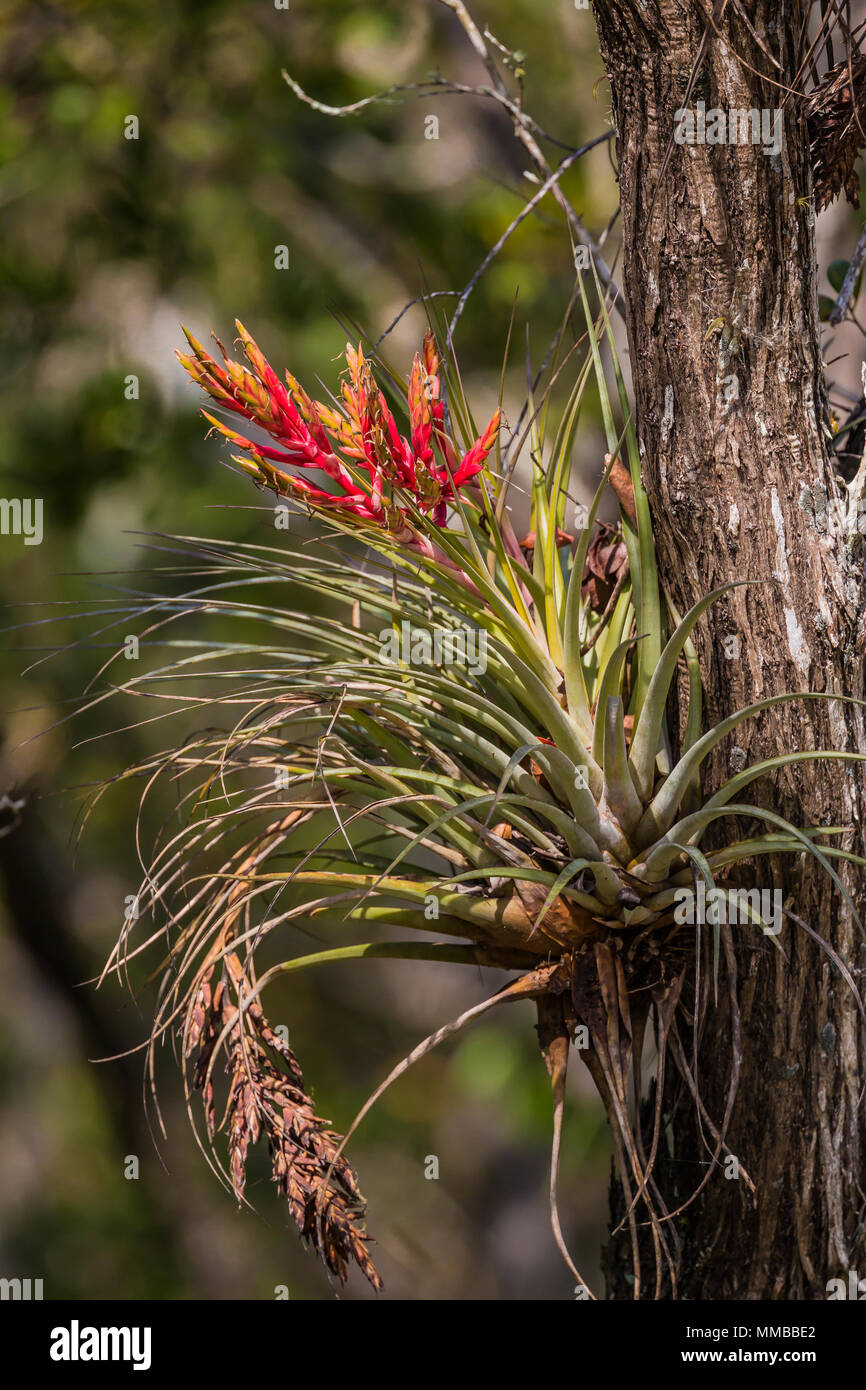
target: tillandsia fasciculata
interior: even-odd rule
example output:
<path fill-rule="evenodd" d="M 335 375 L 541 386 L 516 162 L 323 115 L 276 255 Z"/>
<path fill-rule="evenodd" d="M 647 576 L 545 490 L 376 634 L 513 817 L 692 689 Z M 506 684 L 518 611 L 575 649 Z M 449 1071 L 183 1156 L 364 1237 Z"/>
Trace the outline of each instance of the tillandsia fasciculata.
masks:
<path fill-rule="evenodd" d="M 213 358 L 193 337 L 180 360 L 220 413 L 207 418 L 235 447 L 237 464 L 273 495 L 277 532 L 297 507 L 315 519 L 317 547 L 171 539 L 192 575 L 183 594 L 154 596 L 147 631 L 178 648 L 169 661 L 123 684 L 124 691 L 207 712 L 206 727 L 125 774 L 179 783 L 181 826 L 159 835 L 135 904 L 107 968 L 122 973 L 139 953 L 160 955 L 163 981 L 149 1046 L 179 1033 L 190 1113 L 195 1124 L 199 1092 L 208 1141 L 225 1132 L 227 1159 L 216 1163 L 241 1202 L 249 1147 L 264 1139 L 299 1231 L 343 1282 L 353 1259 L 378 1289 L 364 1225 L 364 1204 L 341 1140 L 316 1113 L 292 1048 L 269 1023 L 262 1003 L 271 981 L 323 963 L 369 957 L 492 965 L 514 976 L 496 993 L 421 1043 L 383 1083 L 485 1012 L 517 998 L 537 1001 L 539 1040 L 555 1094 L 550 1213 L 556 1241 L 580 1285 L 592 1296 L 566 1250 L 555 1199 L 567 1059 L 575 1041 L 607 1108 L 634 1263 L 634 1297 L 676 1291 L 677 1233 L 653 1177 L 662 1117 L 658 1106 L 646 1136 L 636 1120 L 642 1050 L 652 1035 L 661 1079 L 667 1059 L 680 1070 L 712 1142 L 703 1187 L 723 1159 L 738 1073 L 735 1035 L 726 1114 L 711 1117 L 703 1106 L 681 1029 L 702 1027 L 723 971 L 732 991 L 732 1032 L 737 1026 L 733 929 L 758 933 L 783 950 L 759 896 L 740 894 L 741 917 L 718 911 L 719 893 L 737 865 L 786 852 L 813 855 L 845 895 L 833 860 L 863 861 L 833 845 L 834 827 L 796 827 L 747 798 L 758 779 L 800 760 L 863 757 L 847 750 L 797 750 L 742 767 L 714 788 L 702 785 L 708 758 L 741 724 L 782 700 L 844 698 L 805 691 L 760 701 L 703 730 L 700 674 L 691 634 L 720 588 L 680 618 L 660 590 L 640 458 L 605 303 L 577 280 L 585 332 L 568 352 L 560 344 L 505 446 L 500 410 L 478 430 L 452 352 L 441 357 L 431 331 L 403 383 L 382 359 L 349 346 L 340 394 L 318 403 L 288 373 L 283 384 L 241 324 L 237 328 L 247 364 Z M 609 455 L 591 506 L 575 507 L 572 455 L 584 402 L 599 401 Z M 256 969 L 263 950 L 301 923 L 333 935 L 333 946 Z M 531 478 L 531 535 L 519 541 L 512 514 L 515 467 L 522 458 Z M 597 512 L 608 484 L 620 500 L 621 519 L 599 565 Z M 650 1229 L 655 1271 L 642 1272 L 640 1225 Z M 174 639 L 174 625 L 194 619 L 195 641 Z M 205 616 L 217 627 L 211 640 L 199 631 Z"/>

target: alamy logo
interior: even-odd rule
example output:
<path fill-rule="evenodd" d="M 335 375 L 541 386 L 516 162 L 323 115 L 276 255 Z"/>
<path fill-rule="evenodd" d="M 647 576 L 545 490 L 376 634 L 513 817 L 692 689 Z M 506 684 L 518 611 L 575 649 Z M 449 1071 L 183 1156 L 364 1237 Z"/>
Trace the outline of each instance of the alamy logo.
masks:
<path fill-rule="evenodd" d="M 40 545 L 43 538 L 43 499 L 0 498 L 0 534 L 24 536 L 24 545 Z"/>
<path fill-rule="evenodd" d="M 674 139 L 677 144 L 700 145 L 761 145 L 765 156 L 779 155 L 781 151 L 783 127 L 781 109 L 712 108 L 708 110 L 704 101 L 699 101 L 694 110 L 680 107 L 674 114 Z"/>
<path fill-rule="evenodd" d="M 414 628 L 404 619 L 399 630 L 389 628 L 379 631 L 380 660 L 387 664 L 402 664 L 416 666 L 463 666 L 473 675 L 483 675 L 487 669 L 487 634 L 484 629 L 462 628 L 437 628 L 430 630 L 423 628 Z"/>
<path fill-rule="evenodd" d="M 151 1343 L 152 1329 L 148 1327 L 108 1327 L 80 1326 L 78 1320 L 72 1320 L 70 1327 L 55 1327 L 51 1333 L 50 1357 L 54 1361 L 64 1362 L 85 1361 L 132 1361 L 134 1370 L 148 1370 L 151 1364 Z"/>
<path fill-rule="evenodd" d="M 43 1279 L 0 1278 L 0 1301 L 29 1301 L 33 1300 L 38 1301 L 43 1299 Z"/>
<path fill-rule="evenodd" d="M 847 1281 L 840 1277 L 830 1279 L 825 1286 L 828 1301 L 851 1300 L 866 1301 L 866 1278 L 860 1279 L 857 1272 L 853 1270 L 848 1270 Z"/>
<path fill-rule="evenodd" d="M 761 923 L 765 934 L 777 936 L 781 930 L 783 910 L 783 896 L 781 890 L 736 889 L 707 888 L 702 878 L 697 885 L 697 891 L 690 888 L 675 889 L 674 919 L 678 924 L 741 925 Z"/>

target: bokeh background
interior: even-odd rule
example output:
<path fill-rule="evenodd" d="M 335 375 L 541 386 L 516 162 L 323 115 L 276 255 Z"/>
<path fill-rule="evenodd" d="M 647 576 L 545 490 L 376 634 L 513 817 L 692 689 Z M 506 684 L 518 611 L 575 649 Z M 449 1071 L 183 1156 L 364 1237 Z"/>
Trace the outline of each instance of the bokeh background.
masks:
<path fill-rule="evenodd" d="M 114 981 L 91 987 L 140 880 L 133 835 L 138 788 L 120 785 L 96 806 L 79 840 L 77 816 L 84 790 L 156 747 L 156 732 L 93 709 L 68 717 L 117 640 L 93 634 L 101 598 L 145 587 L 148 531 L 257 540 L 269 519 L 251 485 L 222 466 L 218 445 L 206 442 L 194 392 L 174 360 L 181 322 L 230 342 L 238 315 L 269 356 L 308 384 L 335 377 L 349 319 L 375 338 L 423 290 L 461 290 L 533 189 L 507 116 L 485 99 L 411 94 L 339 120 L 301 104 L 280 77 L 284 66 L 320 101 L 340 105 L 438 70 L 463 83 L 485 80 L 452 16 L 432 0 L 357 5 L 346 0 L 198 0 L 5 0 L 0 25 L 0 359 L 0 489 L 5 497 L 43 497 L 45 533 L 41 546 L 0 536 L 3 608 L 0 899 L 0 1276 L 43 1278 L 46 1298 L 272 1298 L 279 1284 L 300 1300 L 334 1296 L 322 1270 L 302 1248 L 260 1162 L 247 1187 L 258 1214 L 239 1213 L 207 1168 L 188 1128 L 176 1072 L 166 1049 L 160 1083 L 167 1133 L 156 1145 L 144 1117 L 141 1053 L 101 1064 L 144 1039 L 154 995 L 143 985 L 134 1000 Z M 555 1250 L 546 1213 L 551 1104 L 529 1006 L 519 1005 L 434 1054 L 384 1097 L 351 1145 L 388 1298 L 573 1298 L 572 1281 Z M 499 978 L 453 967 L 371 962 L 310 973 L 279 1000 L 320 1111 L 343 1130 L 372 1088 L 419 1038 L 492 990 Z M 455 344 L 478 417 L 495 397 L 506 335 L 517 295 L 507 412 L 520 412 L 526 334 L 537 367 L 573 289 L 572 254 L 550 198 L 510 239 L 470 298 Z M 567 0 L 495 0 L 478 11 L 525 71 L 526 106 L 545 128 L 574 147 L 609 128 L 609 105 L 590 12 Z M 598 1293 L 610 1150 L 599 1107 L 577 1064 L 572 1069 L 560 1192 L 564 1226 L 580 1267 Z M 564 187 L 591 230 L 603 233 L 617 207 L 617 187 L 606 144 L 570 170 Z M 575 460 L 588 492 L 602 469 L 602 434 L 589 410 Z M 423 332 L 423 311 L 414 308 L 389 335 L 387 355 L 404 370 Z M 858 226 L 846 209 L 833 209 L 826 222 L 824 262 L 854 246 Z M 344 1296 L 370 1296 L 356 1274 Z M 425 1178 L 428 1155 L 439 1158 L 439 1180 Z M 139 1157 L 139 1178 L 124 1177 L 129 1155 Z M 288 269 L 274 265 L 279 246 L 288 248 Z"/>

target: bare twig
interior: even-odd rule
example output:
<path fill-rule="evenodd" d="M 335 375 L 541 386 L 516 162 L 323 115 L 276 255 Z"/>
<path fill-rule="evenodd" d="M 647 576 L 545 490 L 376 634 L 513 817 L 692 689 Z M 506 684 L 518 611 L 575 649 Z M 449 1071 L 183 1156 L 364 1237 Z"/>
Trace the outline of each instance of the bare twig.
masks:
<path fill-rule="evenodd" d="M 834 326 L 838 325 L 843 319 L 854 292 L 855 288 L 866 254 L 866 225 L 864 225 L 829 320 L 830 324 Z"/>
<path fill-rule="evenodd" d="M 371 105 L 383 103 L 392 95 L 416 91 L 423 92 L 428 84 L 396 84 L 380 92 L 346 105 L 335 106 L 324 103 L 310 96 L 286 70 L 282 69 L 281 74 L 285 82 L 302 102 L 317 112 L 336 118 L 341 118 L 357 113 Z"/>
<path fill-rule="evenodd" d="M 441 290 L 439 291 L 429 291 L 414 298 L 404 305 L 396 316 L 376 340 L 372 347 L 372 351 L 376 350 L 382 342 L 394 329 L 410 309 L 431 299 L 442 297 L 458 297 L 462 292 L 455 290 Z"/>
<path fill-rule="evenodd" d="M 418 97 L 434 97 L 451 95 L 479 97 L 497 102 L 515 119 L 519 119 L 539 138 L 571 152 L 574 147 L 549 133 L 505 93 L 500 93 L 489 87 L 460 83 L 437 74 L 421 82 L 395 85 L 354 102 L 338 106 L 328 105 L 311 96 L 284 68 L 280 74 L 301 102 L 319 113 L 338 118 L 354 115 L 372 105 L 387 103 L 390 97 L 395 95 L 412 94 Z"/>
<path fill-rule="evenodd" d="M 590 234 L 558 184 L 559 177 L 573 160 L 603 141 L 611 139 L 612 131 L 590 142 L 577 151 L 547 133 L 511 96 L 488 45 L 462 0 L 438 0 L 455 14 L 476 53 L 483 63 L 491 81 L 491 87 L 461 84 L 437 75 L 424 83 L 395 85 L 381 92 L 346 105 L 334 106 L 321 102 L 309 95 L 285 69 L 282 73 L 283 79 L 299 99 L 312 109 L 329 116 L 340 118 L 355 114 L 373 104 L 385 101 L 391 96 L 413 92 L 419 95 L 453 94 L 478 96 L 494 100 L 506 110 L 512 119 L 514 132 L 545 181 L 544 192 L 552 191 L 574 238 L 590 251 L 600 280 L 605 287 L 617 312 L 625 319 L 624 300 L 601 253 L 600 245 Z M 569 158 L 553 171 L 538 142 L 539 138 L 569 150 Z M 534 206 L 539 199 L 537 194 L 529 206 Z M 498 243 L 492 254 L 496 254 L 502 243 Z"/>
<path fill-rule="evenodd" d="M 556 169 L 520 211 L 489 251 L 461 294 L 448 328 L 448 336 L 451 338 L 468 299 L 480 279 L 496 256 L 516 229 L 551 190 L 555 189 L 560 178 L 575 161 L 589 149 L 609 138 L 608 133 L 595 138 L 587 144 L 564 158 Z"/>
<path fill-rule="evenodd" d="M 611 302 L 624 320 L 625 312 L 623 297 L 600 253 L 598 245 L 590 235 L 562 190 L 554 183 L 553 188 L 554 196 L 562 211 L 574 236 L 590 250 L 600 279 L 611 296 Z M 510 101 L 507 89 L 491 52 L 463 0 L 438 0 L 454 13 L 476 53 L 483 63 L 490 77 L 494 93 L 505 102 Z M 524 147 L 538 170 L 547 180 L 552 171 L 530 128 L 530 123 L 521 110 L 512 111 L 515 135 Z"/>
<path fill-rule="evenodd" d="M 597 1300 L 571 1257 L 561 1227 L 557 1195 L 561 1148 L 562 1130 L 570 1039 L 561 998 L 546 993 L 537 1000 L 538 1020 L 537 1028 L 541 1050 L 551 1081 L 554 1105 L 549 1194 L 551 1226 L 556 1244 L 567 1266 L 591 1301 Z"/>
<path fill-rule="evenodd" d="M 428 1036 L 397 1064 L 368 1098 L 356 1115 L 331 1160 L 321 1192 L 320 1212 L 326 1201 L 332 1174 L 342 1158 L 345 1147 L 375 1103 L 388 1088 L 415 1063 L 427 1055 L 442 1042 L 453 1036 L 483 1014 L 503 1003 L 514 1002 L 525 999 L 536 999 L 550 990 L 563 987 L 565 977 L 562 962 L 551 962 L 525 974 L 485 1000 L 465 1011 L 457 1018 Z"/>

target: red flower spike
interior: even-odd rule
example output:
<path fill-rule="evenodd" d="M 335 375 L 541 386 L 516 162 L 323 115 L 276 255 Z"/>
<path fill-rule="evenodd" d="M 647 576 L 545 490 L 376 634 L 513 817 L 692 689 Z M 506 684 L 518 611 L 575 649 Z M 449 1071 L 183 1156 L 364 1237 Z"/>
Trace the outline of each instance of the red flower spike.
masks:
<path fill-rule="evenodd" d="M 188 374 L 221 406 L 262 429 L 273 443 L 257 443 L 203 411 L 210 424 L 248 457 L 234 456 L 242 469 L 279 494 L 295 497 L 314 508 L 354 517 L 359 521 L 388 529 L 401 542 L 426 552 L 430 547 L 410 525 L 410 509 L 398 506 L 402 495 L 440 527 L 447 521 L 447 505 L 457 489 L 481 471 L 496 439 L 501 415 L 498 410 L 485 431 L 460 460 L 445 430 L 438 355 L 432 333 L 426 333 L 421 353 L 414 358 L 408 389 L 410 439 L 403 438 L 361 346 L 346 345 L 347 379 L 341 384 L 342 410 L 313 400 L 287 371 L 284 386 L 244 326 L 238 321 L 236 327 L 249 367 L 230 359 L 217 339 L 224 360 L 221 366 L 185 328 L 191 353 L 176 355 Z M 321 472 L 340 490 L 334 491 L 313 485 L 287 468 Z"/>
<path fill-rule="evenodd" d="M 498 409 L 494 414 L 484 433 L 465 455 L 453 478 L 455 487 L 461 485 L 482 470 L 488 455 L 493 447 L 498 433 L 501 417 L 501 413 Z"/>

